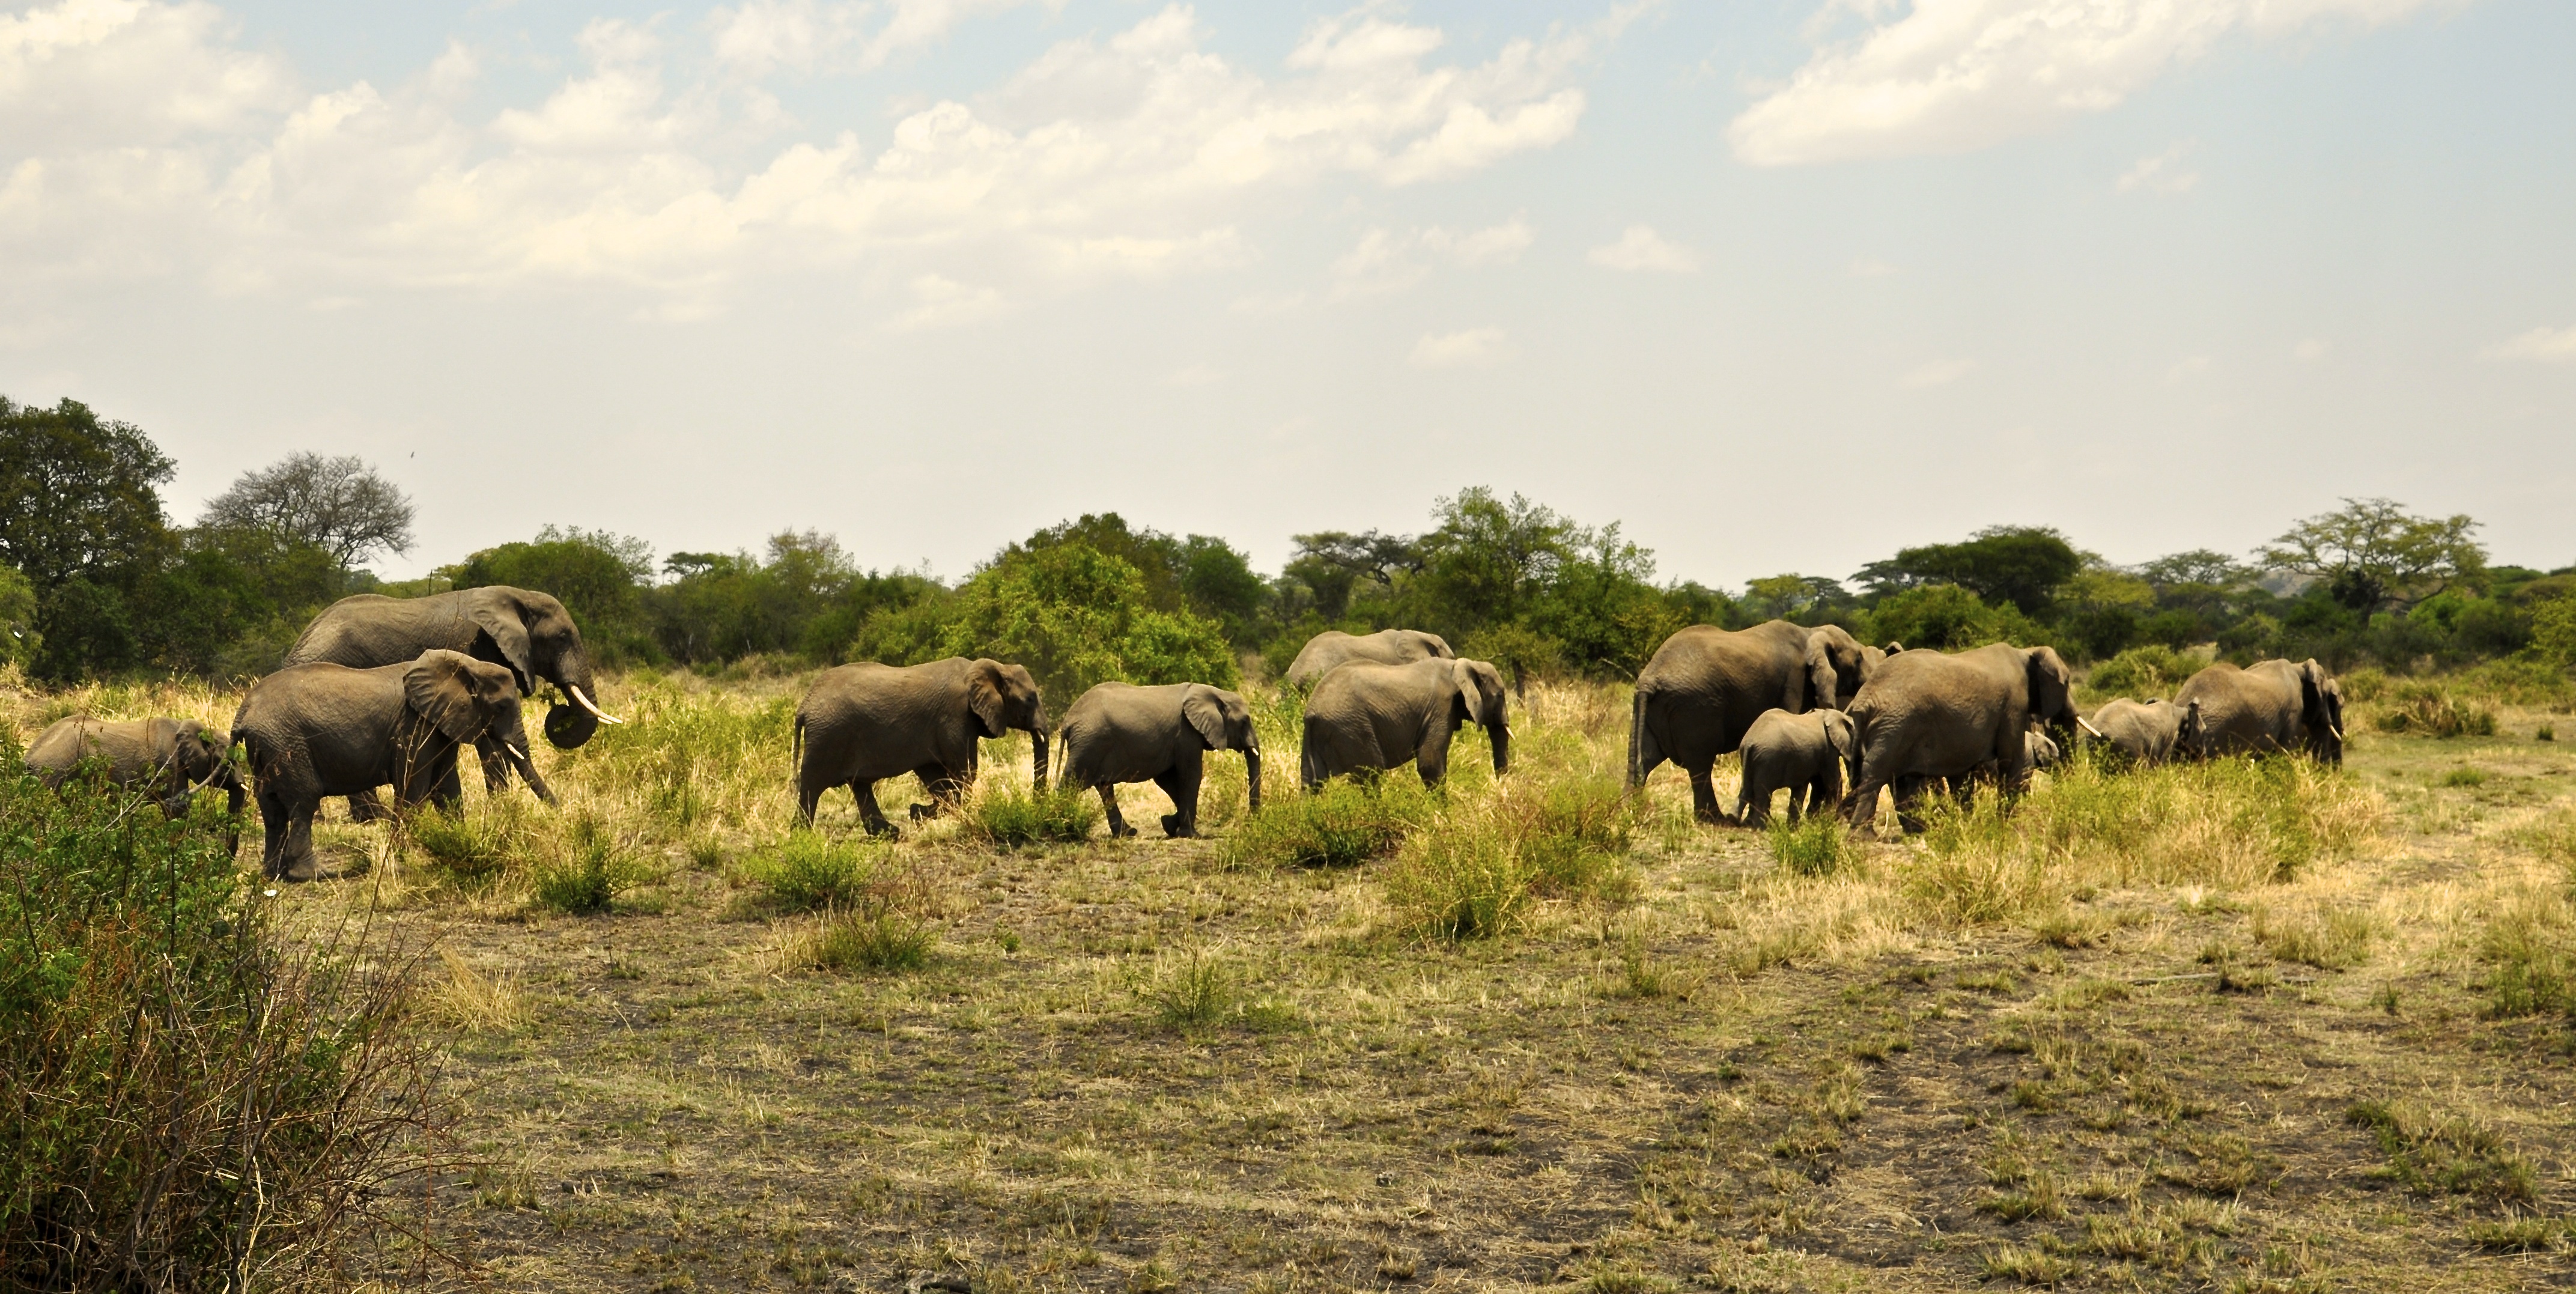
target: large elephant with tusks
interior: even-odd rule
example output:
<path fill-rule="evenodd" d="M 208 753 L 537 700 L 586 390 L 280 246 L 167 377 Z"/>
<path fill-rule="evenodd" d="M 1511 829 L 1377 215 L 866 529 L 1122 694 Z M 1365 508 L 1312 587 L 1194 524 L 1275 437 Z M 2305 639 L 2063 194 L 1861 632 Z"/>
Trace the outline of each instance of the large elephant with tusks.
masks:
<path fill-rule="evenodd" d="M 1794 715 L 1817 709 L 1844 709 L 1869 679 L 1885 653 L 1862 645 L 1840 626 L 1811 627 L 1775 620 L 1746 630 L 1730 631 L 1704 625 L 1680 630 L 1665 641 L 1638 676 L 1632 710 L 1627 786 L 1635 791 L 1664 760 L 1678 764 L 1690 777 L 1696 818 L 1705 823 L 1726 821 L 1711 779 L 1717 757 L 1737 751 L 1745 735 L 1765 712 L 1778 708 Z"/>
<path fill-rule="evenodd" d="M 1862 756 L 1857 782 L 1844 807 L 1852 825 L 1864 825 L 1874 819 L 1881 788 L 1894 786 L 1901 823 L 1910 831 L 1921 828 L 1916 808 L 1924 788 L 1936 781 L 1959 786 L 1989 767 L 2008 796 L 2025 789 L 2036 747 L 2025 735 L 2034 722 L 2057 731 L 2053 739 L 2060 747 L 2072 745 L 2074 728 L 2082 723 L 2072 704 L 2072 673 L 2053 648 L 1996 644 L 1956 654 L 1919 650 L 1888 656 L 1850 704 Z"/>

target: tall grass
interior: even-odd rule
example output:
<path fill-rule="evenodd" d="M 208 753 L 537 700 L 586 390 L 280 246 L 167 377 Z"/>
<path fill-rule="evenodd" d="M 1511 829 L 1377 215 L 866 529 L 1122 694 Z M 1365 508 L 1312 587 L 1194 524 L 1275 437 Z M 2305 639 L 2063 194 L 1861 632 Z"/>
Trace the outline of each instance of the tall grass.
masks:
<path fill-rule="evenodd" d="M 390 1189 L 431 1116 L 427 1059 L 403 1026 L 411 959 L 361 929 L 286 939 L 266 895 L 244 889 L 211 804 L 172 824 L 146 801 L 74 787 L 58 797 L 23 775 L 0 780 L 0 1005 L 0 1286 L 57 1290 L 272 1288 L 334 1269 L 346 1244 L 399 1196 Z M 14 767 L 20 753 L 0 734 L 0 762 Z"/>
<path fill-rule="evenodd" d="M 1568 780 L 1546 784 L 1508 783 L 1481 797 L 1460 797 L 1442 806 L 1403 845 L 1384 879 L 1388 900 L 1404 930 L 1420 936 L 1450 940 L 1494 938 L 1520 927 L 1537 904 L 1550 900 L 1622 899 L 1634 893 L 1638 881 L 1624 857 L 1631 847 L 1631 803 L 1615 780 Z"/>
<path fill-rule="evenodd" d="M 1430 818 L 1435 802 L 1417 783 L 1405 778 L 1382 778 L 1372 784 L 1336 779 L 1311 794 L 1290 794 L 1269 800 L 1223 841 L 1220 857 L 1228 867 L 1351 867 L 1392 853 L 1407 835 Z"/>
<path fill-rule="evenodd" d="M 2493 736 L 2497 730 L 2497 718 L 2493 708 L 2455 696 L 2448 686 L 2432 681 L 2407 681 L 2394 685 L 2381 700 L 2374 702 L 2373 726 L 2383 731 L 2448 739 L 2464 736 Z"/>
<path fill-rule="evenodd" d="M 1020 784 L 987 784 L 979 786 L 959 807 L 961 831 L 968 838 L 1002 848 L 1054 843 L 1077 843 L 1088 839 L 1104 818 L 1096 795 L 1084 789 L 1033 790 Z"/>

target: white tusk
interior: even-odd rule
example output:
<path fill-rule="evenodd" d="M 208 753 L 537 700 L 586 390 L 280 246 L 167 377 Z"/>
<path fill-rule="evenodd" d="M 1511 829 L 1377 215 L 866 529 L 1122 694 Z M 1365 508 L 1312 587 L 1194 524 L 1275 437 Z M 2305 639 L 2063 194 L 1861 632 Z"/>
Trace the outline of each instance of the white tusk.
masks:
<path fill-rule="evenodd" d="M 2342 743 L 2345 739 L 2344 735 L 2339 728 L 2329 723 L 2329 729 L 2333 734 L 2338 743 Z"/>
<path fill-rule="evenodd" d="M 2106 739 L 2099 729 L 2095 727 L 2079 715 L 2075 721 L 2087 732 L 2098 739 Z"/>
<path fill-rule="evenodd" d="M 523 762 L 529 760 L 526 752 L 506 742 L 503 742 L 504 748 L 513 756 Z"/>
<path fill-rule="evenodd" d="M 611 724 L 623 724 L 624 721 L 604 713 L 576 686 L 567 684 L 566 690 L 580 706 L 600 721 Z"/>

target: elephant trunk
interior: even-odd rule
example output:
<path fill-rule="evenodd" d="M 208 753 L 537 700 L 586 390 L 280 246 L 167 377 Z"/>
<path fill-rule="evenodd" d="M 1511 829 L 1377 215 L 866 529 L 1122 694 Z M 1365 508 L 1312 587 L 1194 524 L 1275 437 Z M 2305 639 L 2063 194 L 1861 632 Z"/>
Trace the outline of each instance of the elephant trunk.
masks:
<path fill-rule="evenodd" d="M 1262 772 L 1261 753 L 1257 746 L 1247 746 L 1244 751 L 1247 776 L 1250 811 L 1258 812 L 1261 804 Z"/>
<path fill-rule="evenodd" d="M 566 696 L 550 708 L 543 725 L 548 742 L 560 750 L 581 747 L 596 733 L 603 721 L 611 723 L 622 722 L 606 714 L 597 703 L 597 684 L 586 655 L 577 649 L 558 658 L 550 678 Z"/>
<path fill-rule="evenodd" d="M 1047 790 L 1049 767 L 1048 736 L 1042 726 L 1031 729 L 1033 756 L 1033 790 L 1041 792 Z"/>
<path fill-rule="evenodd" d="M 1496 724 L 1487 729 L 1492 751 L 1494 773 L 1499 776 L 1508 773 L 1509 767 L 1510 732 L 1507 726 Z"/>

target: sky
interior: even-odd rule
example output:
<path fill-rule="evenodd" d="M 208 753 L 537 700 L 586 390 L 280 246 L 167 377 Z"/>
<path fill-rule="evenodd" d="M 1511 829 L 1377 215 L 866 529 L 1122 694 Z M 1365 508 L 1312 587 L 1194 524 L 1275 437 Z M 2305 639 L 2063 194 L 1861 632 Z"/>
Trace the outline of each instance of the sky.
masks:
<path fill-rule="evenodd" d="M 2116 563 L 2199 547 L 2242 553 L 2349 496 L 2477 517 L 2497 561 L 2576 564 L 2576 6 L 2561 0 L 1734 0 L 1687 3 L 750 0 L 732 4 L 62 0 L 0 6 L 0 395 L 46 405 L 65 396 L 143 428 L 179 465 L 166 496 L 179 523 L 240 474 L 298 450 L 363 456 L 414 498 L 418 543 L 378 569 L 403 578 L 553 523 L 641 536 L 660 552 L 750 549 L 790 527 L 834 533 L 862 564 L 962 576 L 1007 541 L 1084 511 L 1228 539 L 1274 570 L 1300 531 L 1426 528 L 1434 498 L 1477 484 L 1528 497 L 1654 549 L 1662 577 L 1729 586 L 1784 571 L 1826 575 L 1994 524 L 2052 525 Z"/>

